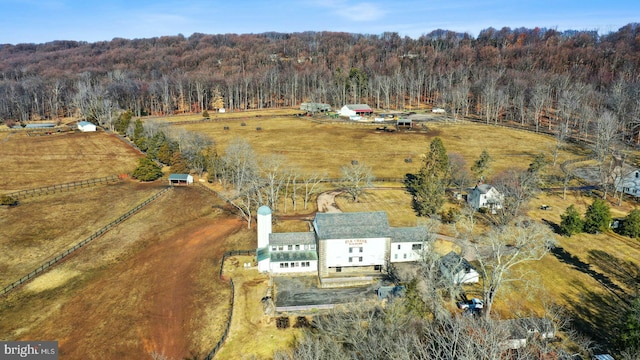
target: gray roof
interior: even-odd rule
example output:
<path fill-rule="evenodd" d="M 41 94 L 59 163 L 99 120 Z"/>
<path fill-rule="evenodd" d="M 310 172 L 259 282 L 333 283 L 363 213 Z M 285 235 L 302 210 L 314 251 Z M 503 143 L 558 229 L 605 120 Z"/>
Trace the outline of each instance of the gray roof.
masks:
<path fill-rule="evenodd" d="M 348 104 L 346 105 L 345 105 L 349 110 L 362 111 L 373 111 L 368 104 Z"/>
<path fill-rule="evenodd" d="M 391 238 L 392 243 L 405 242 L 423 242 L 428 240 L 428 234 L 427 230 L 423 227 L 402 227 L 400 228 L 390 228 L 390 232 Z"/>
<path fill-rule="evenodd" d="M 492 185 L 486 184 L 480 184 L 475 187 L 479 190 L 480 193 L 485 194 L 489 192 L 493 187 Z"/>
<path fill-rule="evenodd" d="M 440 258 L 441 263 L 446 269 L 452 273 L 457 273 L 462 270 L 466 271 L 471 269 L 475 270 L 471 264 L 467 260 L 463 258 L 453 251 Z"/>
<path fill-rule="evenodd" d="M 317 233 L 318 239 L 344 239 L 367 238 L 385 238 L 390 236 L 390 230 L 386 212 L 378 211 L 380 212 L 364 212 L 342 213 L 317 213 L 314 222 L 314 227 Z"/>
<path fill-rule="evenodd" d="M 275 252 L 270 252 L 270 261 L 273 262 L 303 261 L 310 261 L 317 260 L 318 258 L 316 251 L 297 251 Z"/>
<path fill-rule="evenodd" d="M 308 244 L 315 244 L 315 234 L 312 232 L 294 232 L 290 233 L 269 233 L 269 245 L 285 245 Z"/>
<path fill-rule="evenodd" d="M 271 214 L 271 210 L 268 206 L 264 205 L 263 205 L 258 208 L 257 213 L 259 215 L 267 215 Z"/>

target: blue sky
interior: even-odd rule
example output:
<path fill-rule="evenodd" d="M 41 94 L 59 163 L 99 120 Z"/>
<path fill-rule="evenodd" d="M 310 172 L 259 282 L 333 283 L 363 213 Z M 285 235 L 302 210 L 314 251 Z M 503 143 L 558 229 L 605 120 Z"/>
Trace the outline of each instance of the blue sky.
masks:
<path fill-rule="evenodd" d="M 402 36 L 418 37 L 439 28 L 478 35 L 480 30 L 492 27 L 499 29 L 505 26 L 513 28 L 523 27 L 532 28 L 536 26 L 564 30 L 597 30 L 601 33 L 614 31 L 631 22 L 640 22 L 640 0 L 634 0 L 449 0 L 275 0 L 268 1 L 248 0 L 56 0 L 0 0 L 0 43 L 41 43 L 56 40 L 73 40 L 93 42 L 121 37 L 130 39 L 182 34 L 187 37 L 195 32 L 210 34 L 243 33 L 321 31 L 340 31 L 356 33 L 380 34 L 386 31 L 398 32 Z"/>

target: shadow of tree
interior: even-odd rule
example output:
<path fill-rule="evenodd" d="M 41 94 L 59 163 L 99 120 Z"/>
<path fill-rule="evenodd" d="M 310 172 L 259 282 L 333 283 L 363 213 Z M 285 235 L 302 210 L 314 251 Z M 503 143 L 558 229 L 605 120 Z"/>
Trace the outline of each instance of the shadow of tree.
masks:
<path fill-rule="evenodd" d="M 597 271 L 588 263 L 584 262 L 577 257 L 571 254 L 561 247 L 556 247 L 551 250 L 551 252 L 558 260 L 572 266 L 575 269 L 588 275 L 605 287 L 606 289 L 610 291 L 616 296 L 621 297 L 625 292 L 622 288 L 615 283 L 606 275 Z"/>
<path fill-rule="evenodd" d="M 542 221 L 550 227 L 554 233 L 561 234 L 561 232 L 559 224 L 556 223 L 543 218 Z"/>
<path fill-rule="evenodd" d="M 600 250 L 589 250 L 589 262 L 597 265 L 602 271 L 610 276 L 616 281 L 623 284 L 631 295 L 637 296 L 640 289 L 640 267 L 633 262 L 619 259 L 604 251 Z M 625 300 L 628 304 L 630 304 L 632 297 L 626 295 Z"/>

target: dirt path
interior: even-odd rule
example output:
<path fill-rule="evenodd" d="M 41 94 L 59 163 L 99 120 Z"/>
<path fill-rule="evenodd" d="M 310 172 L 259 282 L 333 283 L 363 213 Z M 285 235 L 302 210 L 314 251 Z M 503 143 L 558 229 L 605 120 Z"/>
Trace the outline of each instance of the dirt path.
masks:
<path fill-rule="evenodd" d="M 318 212 L 333 213 L 338 213 L 342 212 L 337 206 L 335 201 L 335 197 L 343 192 L 340 190 L 332 190 L 319 194 L 317 198 Z"/>
<path fill-rule="evenodd" d="M 219 218 L 214 221 L 205 218 L 197 220 L 184 229 L 161 241 L 156 242 L 144 248 L 133 257 L 106 270 L 96 281 L 76 295 L 65 305 L 56 321 L 71 325 L 73 329 L 60 340 L 61 359 L 111 358 L 148 359 L 151 353 L 164 354 L 169 359 L 182 359 L 189 356 L 193 348 L 190 337 L 193 326 L 198 320 L 194 318 L 197 311 L 195 295 L 198 291 L 198 273 L 203 263 L 221 258 L 224 251 L 224 239 L 245 225 L 237 218 Z M 102 354 L 92 358 L 91 354 Z"/>

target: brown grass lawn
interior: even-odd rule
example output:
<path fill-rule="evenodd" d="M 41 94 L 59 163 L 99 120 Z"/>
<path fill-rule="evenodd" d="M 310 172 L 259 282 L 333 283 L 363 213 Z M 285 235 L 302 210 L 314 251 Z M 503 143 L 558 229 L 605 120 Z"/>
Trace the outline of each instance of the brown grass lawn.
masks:
<path fill-rule="evenodd" d="M 144 201 L 165 187 L 164 183 L 141 184 L 135 181 L 124 181 L 110 185 L 103 185 L 25 199 L 16 207 L 0 207 L 0 246 L 3 250 L 0 254 L 0 287 L 4 287 L 26 275 L 37 267 L 88 237 L 93 233 Z M 107 199 L 110 206 L 104 206 Z"/>
<path fill-rule="evenodd" d="M 425 152 L 431 139 L 435 136 L 441 137 L 448 151 L 460 153 L 466 160 L 469 166 L 477 159 L 481 151 L 486 148 L 494 160 L 491 165 L 489 176 L 511 167 L 527 167 L 534 155 L 541 151 L 548 151 L 555 145 L 553 137 L 528 132 L 468 123 L 447 124 L 437 123 L 428 123 L 429 130 L 425 133 L 419 131 L 392 133 L 379 132 L 375 130 L 376 125 L 359 123 L 317 123 L 308 119 L 289 116 L 263 117 L 248 117 L 243 121 L 247 126 L 241 126 L 241 121 L 233 120 L 183 125 L 186 129 L 203 133 L 215 140 L 220 154 L 232 139 L 240 137 L 250 142 L 258 154 L 271 154 L 276 153 L 285 155 L 290 164 L 309 171 L 325 171 L 331 177 L 339 177 L 340 167 L 348 164 L 353 160 L 357 160 L 371 167 L 376 177 L 403 177 L 407 173 L 416 171 L 420 165 L 419 156 Z M 575 156 L 563 151 L 560 157 L 561 162 Z M 226 125 L 231 130 L 223 130 Z M 412 163 L 404 162 L 410 158 Z M 259 126 L 262 130 L 256 131 Z"/>
<path fill-rule="evenodd" d="M 137 158 L 141 156 L 133 149 L 114 136 L 103 132 L 89 133 L 71 133 L 29 137 L 24 132 L 16 133 L 1 132 L 0 137 L 0 169 L 0 193 L 8 192 L 101 177 L 123 173 L 130 173 L 137 166 Z"/>

